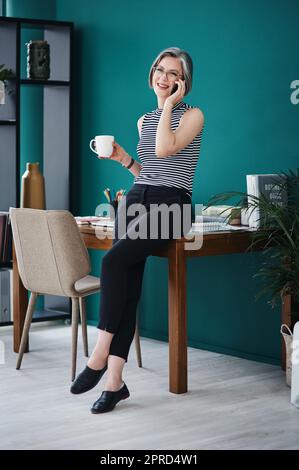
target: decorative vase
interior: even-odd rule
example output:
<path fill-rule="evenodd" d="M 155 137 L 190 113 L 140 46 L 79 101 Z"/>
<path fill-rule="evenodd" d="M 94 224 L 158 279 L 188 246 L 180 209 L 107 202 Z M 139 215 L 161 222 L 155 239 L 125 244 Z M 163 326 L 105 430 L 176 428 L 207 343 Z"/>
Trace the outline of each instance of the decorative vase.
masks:
<path fill-rule="evenodd" d="M 230 215 L 228 219 L 228 224 L 233 225 L 240 225 L 241 223 L 241 208 L 239 207 L 235 207 L 237 208 L 232 208 L 231 211 Z"/>
<path fill-rule="evenodd" d="M 298 356 L 299 334 L 299 322 L 296 322 L 293 331 L 293 337 L 292 360 L 292 365 L 291 388 L 291 403 L 297 408 L 299 408 L 299 365 Z"/>
<path fill-rule="evenodd" d="M 282 320 L 282 324 L 286 324 L 290 329 L 292 332 L 295 324 L 299 321 L 299 302 L 295 300 L 295 296 L 290 294 L 284 294 L 282 297 L 282 312 L 281 316 Z M 287 357 L 287 353 L 284 340 L 282 344 L 281 365 L 283 370 L 286 370 Z"/>
<path fill-rule="evenodd" d="M 50 47 L 47 41 L 43 40 L 30 40 L 29 43 L 26 43 L 27 47 L 27 78 L 34 79 L 42 79 L 47 80 L 50 76 Z"/>
<path fill-rule="evenodd" d="M 3 104 L 4 106 L 5 102 L 5 85 L 4 81 L 0 80 L 0 105 Z"/>
<path fill-rule="evenodd" d="M 39 163 L 26 163 L 26 170 L 22 176 L 21 187 L 21 200 L 20 207 L 25 208 L 44 209 L 46 208 L 45 197 L 45 187 L 44 178 L 40 171 L 39 167 Z"/>
<path fill-rule="evenodd" d="M 290 387 L 291 387 L 292 367 L 292 351 L 293 335 L 290 329 L 287 324 L 282 324 L 281 327 L 280 331 L 283 337 L 285 343 L 286 357 L 286 384 Z"/>

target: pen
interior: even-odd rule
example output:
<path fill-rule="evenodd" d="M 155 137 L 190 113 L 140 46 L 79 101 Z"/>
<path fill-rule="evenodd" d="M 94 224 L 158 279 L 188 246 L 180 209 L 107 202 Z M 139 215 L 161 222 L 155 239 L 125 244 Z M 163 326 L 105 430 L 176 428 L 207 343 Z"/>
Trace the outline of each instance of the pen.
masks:
<path fill-rule="evenodd" d="M 120 201 L 124 194 L 125 189 L 124 191 L 124 189 L 120 189 L 118 192 L 118 196 L 117 197 L 118 199 L 116 200 Z"/>
<path fill-rule="evenodd" d="M 110 199 L 109 188 L 107 188 L 103 191 L 105 196 L 107 199 L 109 203 L 110 201 Z"/>

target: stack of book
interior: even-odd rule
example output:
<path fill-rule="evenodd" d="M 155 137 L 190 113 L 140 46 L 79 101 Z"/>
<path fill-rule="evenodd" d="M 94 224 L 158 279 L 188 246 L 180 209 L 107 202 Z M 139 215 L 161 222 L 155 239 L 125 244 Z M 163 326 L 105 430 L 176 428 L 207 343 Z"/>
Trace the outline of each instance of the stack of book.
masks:
<path fill-rule="evenodd" d="M 94 226 L 113 227 L 114 225 L 114 219 L 111 218 L 107 216 L 76 216 L 75 219 L 78 225 L 90 225 Z"/>
<path fill-rule="evenodd" d="M 232 225 L 222 221 L 209 220 L 209 221 L 205 220 L 201 221 L 197 220 L 196 222 L 192 223 L 192 227 L 189 233 L 196 232 L 204 233 L 207 232 L 224 231 L 243 230 L 247 230 L 250 228 L 249 227 L 242 225 Z"/>
<path fill-rule="evenodd" d="M 0 212 L 0 266 L 6 266 L 12 262 L 12 233 L 11 226 L 9 222 L 9 212 Z"/>
<path fill-rule="evenodd" d="M 13 320 L 13 270 L 1 267 L 0 270 L 0 324 L 9 322 Z"/>
<path fill-rule="evenodd" d="M 237 206 L 225 205 L 212 205 L 208 207 L 203 206 L 202 213 L 203 221 L 212 222 L 218 222 L 227 223 L 233 225 L 237 225 L 241 224 L 241 207 Z"/>
<path fill-rule="evenodd" d="M 101 220 L 101 217 L 93 216 L 75 216 L 75 219 L 78 225 L 90 225 L 97 221 Z"/>
<path fill-rule="evenodd" d="M 12 260 L 12 233 L 11 226 L 9 222 L 9 212 L 0 212 L 0 323 L 6 323 L 11 321 L 12 315 L 12 269 L 6 269 L 11 266 Z"/>

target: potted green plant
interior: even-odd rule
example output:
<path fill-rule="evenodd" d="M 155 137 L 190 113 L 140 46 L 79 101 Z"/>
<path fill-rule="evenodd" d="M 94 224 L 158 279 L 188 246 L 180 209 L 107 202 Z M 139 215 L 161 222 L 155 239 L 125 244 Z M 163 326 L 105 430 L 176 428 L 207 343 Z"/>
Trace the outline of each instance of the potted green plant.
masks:
<path fill-rule="evenodd" d="M 287 203 L 283 206 L 278 205 L 263 194 L 258 197 L 242 192 L 230 191 L 216 194 L 209 199 L 207 207 L 225 202 L 234 197 L 242 197 L 235 205 L 245 206 L 244 201 L 248 202 L 245 211 L 259 210 L 261 224 L 259 229 L 251 232 L 252 240 L 247 250 L 251 250 L 257 243 L 263 243 L 263 262 L 261 267 L 254 276 L 262 279 L 263 287 L 256 295 L 256 299 L 265 294 L 270 297 L 269 303 L 274 307 L 278 299 L 282 306 L 282 324 L 286 324 L 292 331 L 295 323 L 299 320 L 299 171 L 288 170 L 287 172 L 282 172 L 281 182 L 278 183 L 279 191 L 287 191 Z M 282 365 L 285 369 L 285 350 L 283 345 L 282 358 Z"/>
<path fill-rule="evenodd" d="M 5 93 L 9 94 L 12 93 L 13 89 L 8 87 L 7 81 L 12 79 L 16 77 L 12 69 L 7 69 L 4 64 L 1 64 L 0 67 L 0 104 L 5 104 Z"/>

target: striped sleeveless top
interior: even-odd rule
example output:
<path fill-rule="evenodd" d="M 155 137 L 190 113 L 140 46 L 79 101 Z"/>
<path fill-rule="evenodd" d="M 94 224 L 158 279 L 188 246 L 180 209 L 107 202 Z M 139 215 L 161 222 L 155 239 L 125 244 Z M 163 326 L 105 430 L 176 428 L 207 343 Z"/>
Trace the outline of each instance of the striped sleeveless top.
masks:
<path fill-rule="evenodd" d="M 156 157 L 155 150 L 156 134 L 158 125 L 163 109 L 157 107 L 156 109 L 144 115 L 141 132 L 141 136 L 137 145 L 137 153 L 141 163 L 142 167 L 139 175 L 135 177 L 134 184 L 162 185 L 171 187 L 184 188 L 190 196 L 192 196 L 193 180 L 196 167 L 199 155 L 201 140 L 203 129 L 195 136 L 194 140 L 178 153 L 164 158 Z M 172 109 L 171 124 L 172 131 L 175 131 L 179 124 L 182 115 L 189 109 L 193 107 L 180 100 Z"/>

